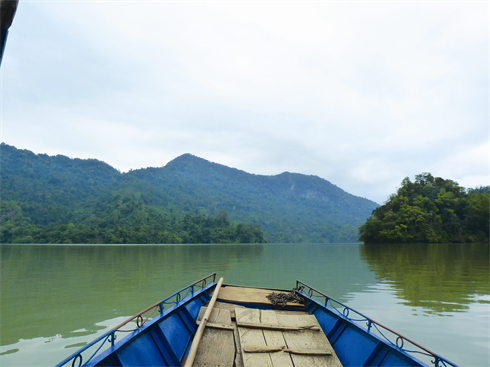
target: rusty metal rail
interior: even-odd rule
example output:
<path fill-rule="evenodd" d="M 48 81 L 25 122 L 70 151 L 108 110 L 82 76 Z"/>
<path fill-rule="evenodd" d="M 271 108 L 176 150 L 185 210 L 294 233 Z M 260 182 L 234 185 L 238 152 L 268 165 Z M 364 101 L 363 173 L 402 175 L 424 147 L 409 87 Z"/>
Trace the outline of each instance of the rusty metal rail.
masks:
<path fill-rule="evenodd" d="M 151 317 L 157 309 L 162 316 L 167 306 L 177 305 L 189 296 L 193 296 L 194 292 L 216 282 L 216 272 L 205 277 L 176 292 L 170 296 L 160 301 L 131 317 L 86 345 L 82 348 L 55 366 L 60 367 L 65 365 L 71 361 L 71 367 L 81 367 L 89 362 L 102 350 L 104 346 L 113 346 L 117 337 L 116 333 L 125 333 L 134 331 L 142 327 Z M 86 361 L 83 361 L 82 353 L 86 352 L 90 349 L 94 352 Z M 121 328 L 134 321 L 136 322 L 136 328 L 128 330 L 124 330 Z M 144 317 L 149 311 L 150 313 Z"/>
<path fill-rule="evenodd" d="M 449 366 L 458 367 L 458 366 L 415 342 L 407 338 L 402 335 L 378 322 L 371 319 L 357 311 L 334 299 L 312 287 L 298 280 L 296 282 L 296 290 L 312 299 L 317 298 L 321 298 L 325 307 L 347 320 L 355 323 L 362 327 L 362 323 L 365 322 L 367 327 L 367 332 L 374 335 L 373 330 L 375 329 L 379 335 L 392 346 L 407 353 L 414 354 L 421 354 L 432 358 L 431 363 L 436 367 L 444 366 L 445 367 Z M 416 350 L 411 350 L 404 348 L 405 342 L 416 348 Z M 385 332 L 389 332 L 394 341 L 384 334 Z M 353 318 L 349 316 L 352 313 L 359 318 Z"/>
<path fill-rule="evenodd" d="M 178 303 L 182 298 L 182 293 L 186 292 L 183 297 L 183 298 L 187 297 L 189 294 L 193 295 L 196 287 L 203 288 L 209 283 L 214 283 L 216 278 L 216 273 L 213 273 L 193 283 L 187 287 L 177 292 L 163 300 L 158 302 L 135 315 L 125 321 L 112 329 L 115 331 L 123 331 L 125 332 L 137 330 L 136 329 L 130 330 L 120 330 L 122 327 L 136 319 L 137 328 L 139 328 L 145 324 L 149 320 L 151 316 L 158 307 L 161 315 L 165 309 L 165 305 L 174 304 Z M 143 320 L 143 315 L 151 310 L 152 312 Z M 173 297 L 176 301 L 171 301 Z"/>

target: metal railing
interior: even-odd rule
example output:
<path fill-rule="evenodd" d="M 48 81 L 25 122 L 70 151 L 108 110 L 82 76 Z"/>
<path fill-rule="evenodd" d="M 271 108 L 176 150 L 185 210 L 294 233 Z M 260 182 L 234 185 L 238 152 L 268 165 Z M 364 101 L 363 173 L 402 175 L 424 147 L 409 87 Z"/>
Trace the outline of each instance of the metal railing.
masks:
<path fill-rule="evenodd" d="M 446 367 L 450 366 L 457 367 L 459 366 L 436 354 L 424 347 L 389 328 L 373 320 L 353 309 L 302 282 L 298 280 L 296 282 L 296 290 L 312 299 L 317 298 L 322 298 L 324 306 L 350 322 L 354 322 L 360 326 L 365 322 L 367 332 L 382 338 L 390 345 L 395 348 L 409 354 L 419 354 L 430 357 L 432 364 L 436 367 Z M 405 343 L 411 345 L 410 349 L 405 348 Z M 354 317 L 350 317 L 351 313 L 353 313 Z"/>
<path fill-rule="evenodd" d="M 213 273 L 193 283 L 131 317 L 86 345 L 55 366 L 56 367 L 62 367 L 72 360 L 71 367 L 82 367 L 91 361 L 100 352 L 108 347 L 113 347 L 119 333 L 125 333 L 132 332 L 142 327 L 150 319 L 157 309 L 161 316 L 168 306 L 172 306 L 177 305 L 189 296 L 192 297 L 195 291 L 203 288 L 210 284 L 215 283 L 217 273 Z M 136 322 L 136 328 L 125 330 L 122 328 L 132 322 Z M 91 354 L 87 360 L 83 361 L 83 353 Z"/>

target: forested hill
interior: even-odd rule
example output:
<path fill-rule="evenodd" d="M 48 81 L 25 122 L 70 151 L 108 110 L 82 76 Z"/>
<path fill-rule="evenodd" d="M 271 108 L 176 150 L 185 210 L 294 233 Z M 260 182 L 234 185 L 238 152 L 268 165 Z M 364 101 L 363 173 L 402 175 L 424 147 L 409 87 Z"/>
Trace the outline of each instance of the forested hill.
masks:
<path fill-rule="evenodd" d="M 360 240 L 369 243 L 447 243 L 476 242 L 489 243 L 489 228 L 490 190 L 489 186 L 466 190 L 453 180 L 434 177 L 429 173 L 423 173 L 415 176 L 414 183 L 407 176 L 401 183 L 401 187 L 390 198 L 385 204 L 376 208 L 371 216 L 359 229 Z"/>
<path fill-rule="evenodd" d="M 274 176 L 254 175 L 187 154 L 182 155 L 162 167 L 133 170 L 127 173 L 121 173 L 105 163 L 94 159 L 86 160 L 32 153 L 2 143 L 0 148 L 1 160 L 1 201 L 13 203 L 19 207 L 23 216 L 30 219 L 31 224 L 42 227 L 66 224 L 106 227 L 109 222 L 116 227 L 131 213 L 127 209 L 124 215 L 119 206 L 125 199 L 144 207 L 146 215 L 153 213 L 178 220 L 186 215 L 199 216 L 213 216 L 226 212 L 230 221 L 260 226 L 268 242 L 353 242 L 357 240 L 357 229 L 378 205 L 374 202 L 349 194 L 327 181 L 318 177 L 285 172 Z"/>
<path fill-rule="evenodd" d="M 363 223 L 377 205 L 373 202 L 347 193 L 329 182 L 316 176 L 310 176 L 286 172 L 275 176 L 256 175 L 205 160 L 189 154 L 185 154 L 173 160 L 163 167 L 142 169 L 129 172 L 127 176 L 136 178 L 155 187 L 153 193 L 163 189 L 166 194 L 157 198 L 152 198 L 152 202 L 159 205 L 187 210 L 207 211 L 212 213 L 223 210 L 234 220 L 260 224 L 270 241 L 277 242 L 352 242 L 357 240 L 356 228 Z"/>

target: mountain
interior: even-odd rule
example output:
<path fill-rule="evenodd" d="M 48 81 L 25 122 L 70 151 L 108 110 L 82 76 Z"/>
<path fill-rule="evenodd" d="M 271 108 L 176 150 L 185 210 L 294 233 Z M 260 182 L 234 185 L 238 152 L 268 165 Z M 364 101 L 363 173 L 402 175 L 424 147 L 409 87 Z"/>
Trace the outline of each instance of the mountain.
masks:
<path fill-rule="evenodd" d="M 176 158 L 163 167 L 140 169 L 122 173 L 103 162 L 93 159 L 86 160 L 32 153 L 2 143 L 0 147 L 1 193 L 2 200 L 15 201 L 34 224 L 44 226 L 54 223 L 82 223 L 111 202 L 116 195 L 130 195 L 160 213 L 188 213 L 194 215 L 215 215 L 223 211 L 227 212 L 230 220 L 242 223 L 259 224 L 269 242 L 356 242 L 358 228 L 378 205 L 372 201 L 352 195 L 320 177 L 286 172 L 274 176 L 256 175 L 222 165 L 188 154 Z"/>
<path fill-rule="evenodd" d="M 120 188 L 125 183 L 124 175 L 106 163 L 93 159 L 84 160 L 80 159 L 71 159 L 63 155 L 51 156 L 44 154 L 35 154 L 31 151 L 18 149 L 3 143 L 0 146 L 0 197 L 2 201 L 15 201 L 19 203 L 25 215 L 30 218 L 34 224 L 44 226 L 51 223 L 74 222 L 81 219 L 82 212 L 88 207 L 93 207 L 101 196 L 108 195 L 114 190 Z"/>

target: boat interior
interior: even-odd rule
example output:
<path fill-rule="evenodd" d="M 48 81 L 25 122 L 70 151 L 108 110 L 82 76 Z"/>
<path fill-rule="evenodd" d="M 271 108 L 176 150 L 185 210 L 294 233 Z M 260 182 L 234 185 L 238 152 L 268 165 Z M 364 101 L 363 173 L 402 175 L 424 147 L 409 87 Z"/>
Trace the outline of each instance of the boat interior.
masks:
<path fill-rule="evenodd" d="M 342 366 L 335 352 L 320 326 L 315 316 L 308 313 L 300 303 L 287 303 L 283 309 L 271 309 L 271 301 L 266 297 L 278 291 L 263 289 L 228 286 L 224 286 L 220 290 L 198 347 L 193 366 L 224 366 L 233 367 L 272 366 L 280 367 L 321 366 L 327 366 L 338 367 Z M 202 306 L 198 318 L 199 325 L 208 306 Z"/>

